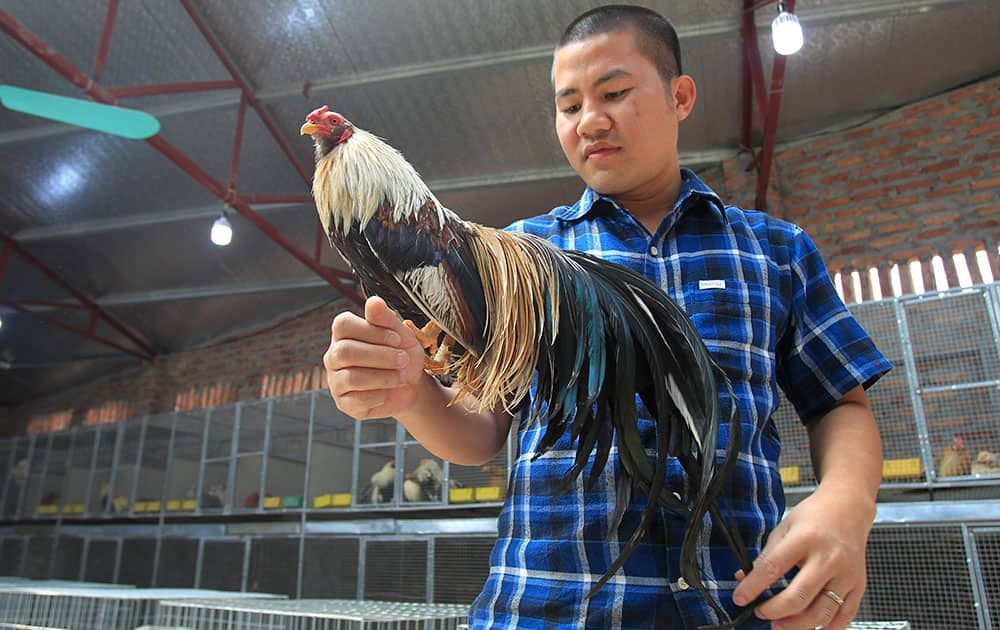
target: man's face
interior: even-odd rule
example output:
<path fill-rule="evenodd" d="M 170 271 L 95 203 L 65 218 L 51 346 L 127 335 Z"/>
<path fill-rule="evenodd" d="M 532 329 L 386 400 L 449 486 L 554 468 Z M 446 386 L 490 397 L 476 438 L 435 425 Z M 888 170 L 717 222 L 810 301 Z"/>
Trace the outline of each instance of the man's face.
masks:
<path fill-rule="evenodd" d="M 556 52 L 553 65 L 553 75 L 556 103 L 556 130 L 563 151 L 572 166 L 592 189 L 624 200 L 634 196 L 657 195 L 679 176 L 677 149 L 678 120 L 686 117 L 688 109 L 679 113 L 674 104 L 673 87 L 669 92 L 653 63 L 639 52 L 630 30 L 620 29 L 566 45 Z"/>

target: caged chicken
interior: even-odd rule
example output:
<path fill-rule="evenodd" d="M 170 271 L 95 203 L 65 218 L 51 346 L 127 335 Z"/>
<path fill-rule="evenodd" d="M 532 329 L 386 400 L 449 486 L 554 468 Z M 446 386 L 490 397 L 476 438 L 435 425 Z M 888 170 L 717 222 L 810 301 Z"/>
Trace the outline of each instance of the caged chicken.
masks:
<path fill-rule="evenodd" d="M 568 490 L 595 453 L 587 488 L 596 483 L 616 439 L 623 472 L 618 478 L 614 528 L 620 524 L 633 489 L 656 499 L 648 501 L 636 531 L 590 594 L 600 589 L 639 544 L 658 505 L 686 518 L 688 524 L 681 548 L 681 573 L 687 582 L 697 588 L 722 618 L 727 616 L 705 590 L 697 562 L 698 531 L 706 513 L 710 513 L 747 574 L 752 566 L 746 547 L 715 501 L 740 445 L 740 425 L 734 408 L 722 409 L 718 388 L 731 387 L 683 311 L 658 287 L 628 269 L 579 252 L 561 250 L 536 237 L 489 228 L 463 220 L 439 202 L 399 151 L 324 106 L 310 113 L 300 131 L 314 139 L 316 164 L 312 191 L 321 223 L 331 242 L 354 269 L 366 294 L 381 297 L 407 321 L 428 353 L 424 368 L 430 373 L 453 375 L 459 398 L 474 395 L 481 410 L 503 407 L 513 414 L 528 402 L 533 376 L 537 375 L 536 393 L 528 414 L 548 424 L 536 458 L 569 430 L 578 445 L 575 460 L 558 491 Z M 637 423 L 636 392 L 657 421 L 657 454 L 651 463 L 641 443 Z M 665 489 L 668 456 L 677 457 L 691 481 L 688 501 L 681 501 Z M 721 464 L 715 462 L 719 425 L 729 421 L 729 443 Z"/>
<path fill-rule="evenodd" d="M 936 473 L 938 477 L 948 477 L 961 476 L 970 474 L 972 460 L 971 455 L 964 443 L 964 439 L 956 435 L 951 443 L 943 449 L 936 462 Z"/>

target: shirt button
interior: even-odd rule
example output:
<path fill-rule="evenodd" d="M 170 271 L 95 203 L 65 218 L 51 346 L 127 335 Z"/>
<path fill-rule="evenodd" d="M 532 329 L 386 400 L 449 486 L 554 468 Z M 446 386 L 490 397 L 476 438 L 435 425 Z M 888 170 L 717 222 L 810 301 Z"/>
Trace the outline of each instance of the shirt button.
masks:
<path fill-rule="evenodd" d="M 687 590 L 690 588 L 689 585 L 683 577 L 679 577 L 677 581 L 677 588 L 680 590 Z"/>
<path fill-rule="evenodd" d="M 649 250 L 650 255 L 655 256 L 657 256 L 659 252 L 657 247 L 655 246 L 651 246 Z"/>

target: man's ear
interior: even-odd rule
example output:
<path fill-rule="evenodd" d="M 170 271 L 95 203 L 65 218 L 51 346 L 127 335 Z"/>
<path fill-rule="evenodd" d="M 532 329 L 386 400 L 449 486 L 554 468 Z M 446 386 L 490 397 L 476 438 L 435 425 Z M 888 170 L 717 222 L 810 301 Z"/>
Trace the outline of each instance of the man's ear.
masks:
<path fill-rule="evenodd" d="M 697 94 L 697 89 L 693 78 L 688 75 L 681 75 L 671 80 L 672 95 L 674 100 L 674 107 L 678 120 L 682 120 L 686 119 L 693 109 Z"/>

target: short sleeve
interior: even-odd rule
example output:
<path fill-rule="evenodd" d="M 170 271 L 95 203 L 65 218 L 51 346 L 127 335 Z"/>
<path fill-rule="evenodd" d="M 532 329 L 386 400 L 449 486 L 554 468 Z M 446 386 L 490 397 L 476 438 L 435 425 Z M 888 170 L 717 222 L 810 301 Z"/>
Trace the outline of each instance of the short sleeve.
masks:
<path fill-rule="evenodd" d="M 848 392 L 861 384 L 866 390 L 893 367 L 877 348 L 872 340 L 852 315 L 837 293 L 815 244 L 804 231 L 796 227 L 790 265 L 792 285 L 789 325 L 779 345 L 777 358 L 778 382 L 803 422 L 824 415 Z"/>

